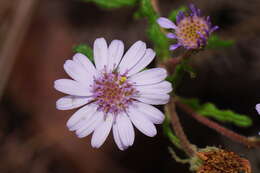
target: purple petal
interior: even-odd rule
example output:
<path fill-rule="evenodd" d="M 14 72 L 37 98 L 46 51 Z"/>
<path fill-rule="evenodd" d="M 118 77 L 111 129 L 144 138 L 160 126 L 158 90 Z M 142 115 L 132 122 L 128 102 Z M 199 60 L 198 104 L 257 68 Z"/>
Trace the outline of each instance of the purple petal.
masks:
<path fill-rule="evenodd" d="M 201 40 L 199 39 L 197 39 L 197 47 L 200 47 L 201 45 Z"/>
<path fill-rule="evenodd" d="M 168 33 L 167 35 L 166 33 L 166 37 L 171 39 L 175 39 L 177 36 L 176 35 L 172 33 Z"/>
<path fill-rule="evenodd" d="M 181 11 L 177 14 L 176 19 L 177 24 L 179 24 L 179 23 L 185 16 L 183 12 Z"/>
<path fill-rule="evenodd" d="M 197 16 L 201 16 L 201 10 L 199 9 L 197 9 Z"/>
<path fill-rule="evenodd" d="M 170 50 L 174 50 L 181 46 L 181 45 L 177 43 L 177 44 L 170 45 L 169 51 Z"/>
<path fill-rule="evenodd" d="M 219 26 L 215 26 L 211 28 L 210 31 L 211 33 L 217 30 L 218 28 L 219 30 Z"/>
<path fill-rule="evenodd" d="M 157 19 L 157 23 L 162 27 L 168 29 L 176 29 L 176 25 L 170 20 L 169 19 L 164 17 L 161 17 Z"/>
<path fill-rule="evenodd" d="M 200 38 L 197 40 L 199 41 L 198 44 L 199 42 L 198 46 L 202 45 L 206 45 L 207 39 L 206 38 L 202 33 L 198 32 L 197 33 L 199 34 Z"/>
<path fill-rule="evenodd" d="M 209 26 L 210 28 L 212 24 L 211 21 L 210 16 L 207 16 L 206 19 L 207 22 Z"/>
<path fill-rule="evenodd" d="M 190 15 L 194 16 L 192 15 L 197 15 L 198 13 L 197 14 L 197 9 L 194 4 L 190 4 L 189 7 L 193 14 Z"/>

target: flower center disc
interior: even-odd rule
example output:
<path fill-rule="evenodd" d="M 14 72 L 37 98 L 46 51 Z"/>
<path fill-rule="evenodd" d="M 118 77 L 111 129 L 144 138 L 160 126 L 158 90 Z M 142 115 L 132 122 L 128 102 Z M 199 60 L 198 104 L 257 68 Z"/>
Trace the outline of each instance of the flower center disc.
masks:
<path fill-rule="evenodd" d="M 180 21 L 176 30 L 176 34 L 180 42 L 185 46 L 191 48 L 198 48 L 198 39 L 201 39 L 201 36 L 205 36 L 203 37 L 207 38 L 207 33 L 205 32 L 209 30 L 209 27 L 205 20 L 203 18 L 196 16 L 189 16 L 191 17 L 187 17 Z"/>
<path fill-rule="evenodd" d="M 93 88 L 94 98 L 95 99 L 98 106 L 98 110 L 103 111 L 106 113 L 112 113 L 117 114 L 127 109 L 130 104 L 132 103 L 133 99 L 132 97 L 137 93 L 136 89 L 128 82 L 126 77 L 115 72 L 110 72 L 112 73 L 103 73 L 99 78 L 94 80 L 94 84 Z"/>

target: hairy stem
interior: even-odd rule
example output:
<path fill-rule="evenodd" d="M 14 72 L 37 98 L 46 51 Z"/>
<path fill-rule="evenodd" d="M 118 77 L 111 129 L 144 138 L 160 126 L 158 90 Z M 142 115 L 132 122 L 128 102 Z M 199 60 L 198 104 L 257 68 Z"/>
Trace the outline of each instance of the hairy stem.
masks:
<path fill-rule="evenodd" d="M 173 128 L 176 135 L 180 140 L 180 142 L 181 146 L 187 155 L 191 157 L 195 155 L 196 151 L 192 144 L 189 141 L 185 133 L 184 132 L 181 124 L 177 113 L 175 109 L 175 105 L 173 99 L 171 99 L 169 103 L 166 106 L 167 112 L 168 110 L 170 117 L 171 115 L 171 120 L 172 128 Z"/>

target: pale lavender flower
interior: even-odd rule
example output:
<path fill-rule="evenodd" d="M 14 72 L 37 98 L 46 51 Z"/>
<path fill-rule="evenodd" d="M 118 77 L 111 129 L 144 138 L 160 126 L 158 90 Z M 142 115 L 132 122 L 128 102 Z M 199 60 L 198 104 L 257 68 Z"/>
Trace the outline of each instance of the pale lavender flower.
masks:
<path fill-rule="evenodd" d="M 212 26 L 209 15 L 208 17 L 201 16 L 201 12 L 199 8 L 198 10 L 192 3 L 190 6 L 191 13 L 189 15 L 185 15 L 185 13 L 181 11 L 178 14 L 176 18 L 176 24 L 167 18 L 163 17 L 157 18 L 157 22 L 161 27 L 174 30 L 174 33 L 169 33 L 165 36 L 172 39 L 177 39 L 177 43 L 170 46 L 169 50 L 174 50 L 179 47 L 181 46 L 187 49 L 199 49 L 204 47 L 207 43 L 207 41 L 211 33 L 218 29 L 218 26 Z"/>
<path fill-rule="evenodd" d="M 98 149 L 104 142 L 112 129 L 115 142 L 121 151 L 133 145 L 135 136 L 133 125 L 146 135 L 151 137 L 155 136 L 157 132 L 154 124 L 159 124 L 163 122 L 164 118 L 163 113 L 152 105 L 157 105 L 166 104 L 169 100 L 169 94 L 172 90 L 171 84 L 165 80 L 167 73 L 165 69 L 161 68 L 154 68 L 147 70 L 142 70 L 155 58 L 155 53 L 151 48 L 146 48 L 146 44 L 140 40 L 134 43 L 124 55 L 124 45 L 122 41 L 114 39 L 108 47 L 105 38 L 97 38 L 94 43 L 94 55 L 95 67 L 87 57 L 82 54 L 78 53 L 73 56 L 72 60 L 67 60 L 64 65 L 64 69 L 73 80 L 69 79 L 59 79 L 54 82 L 55 89 L 68 95 L 57 100 L 56 105 L 57 109 L 62 110 L 67 110 L 77 108 L 83 106 L 71 116 L 67 123 L 67 127 L 72 131 L 76 131 L 77 137 L 82 138 L 92 133 L 91 146 Z"/>
<path fill-rule="evenodd" d="M 259 115 L 260 115 L 260 104 L 257 104 L 256 107 L 255 107 Z"/>
<path fill-rule="evenodd" d="M 260 115 L 260 103 L 256 105 L 255 108 L 258 114 Z M 260 135 L 260 131 L 258 134 Z"/>

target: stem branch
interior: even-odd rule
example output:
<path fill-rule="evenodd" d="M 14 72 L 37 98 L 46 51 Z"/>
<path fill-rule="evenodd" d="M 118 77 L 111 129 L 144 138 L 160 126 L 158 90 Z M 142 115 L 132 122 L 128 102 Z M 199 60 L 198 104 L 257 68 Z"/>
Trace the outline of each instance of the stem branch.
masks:
<path fill-rule="evenodd" d="M 185 104 L 181 103 L 177 98 L 175 101 L 176 105 L 190 115 L 199 122 L 218 132 L 223 135 L 227 137 L 236 142 L 241 143 L 249 147 L 260 147 L 260 145 L 258 141 L 255 141 L 251 140 L 245 136 L 241 135 L 230 130 L 211 120 L 205 117 L 198 114 Z"/>

